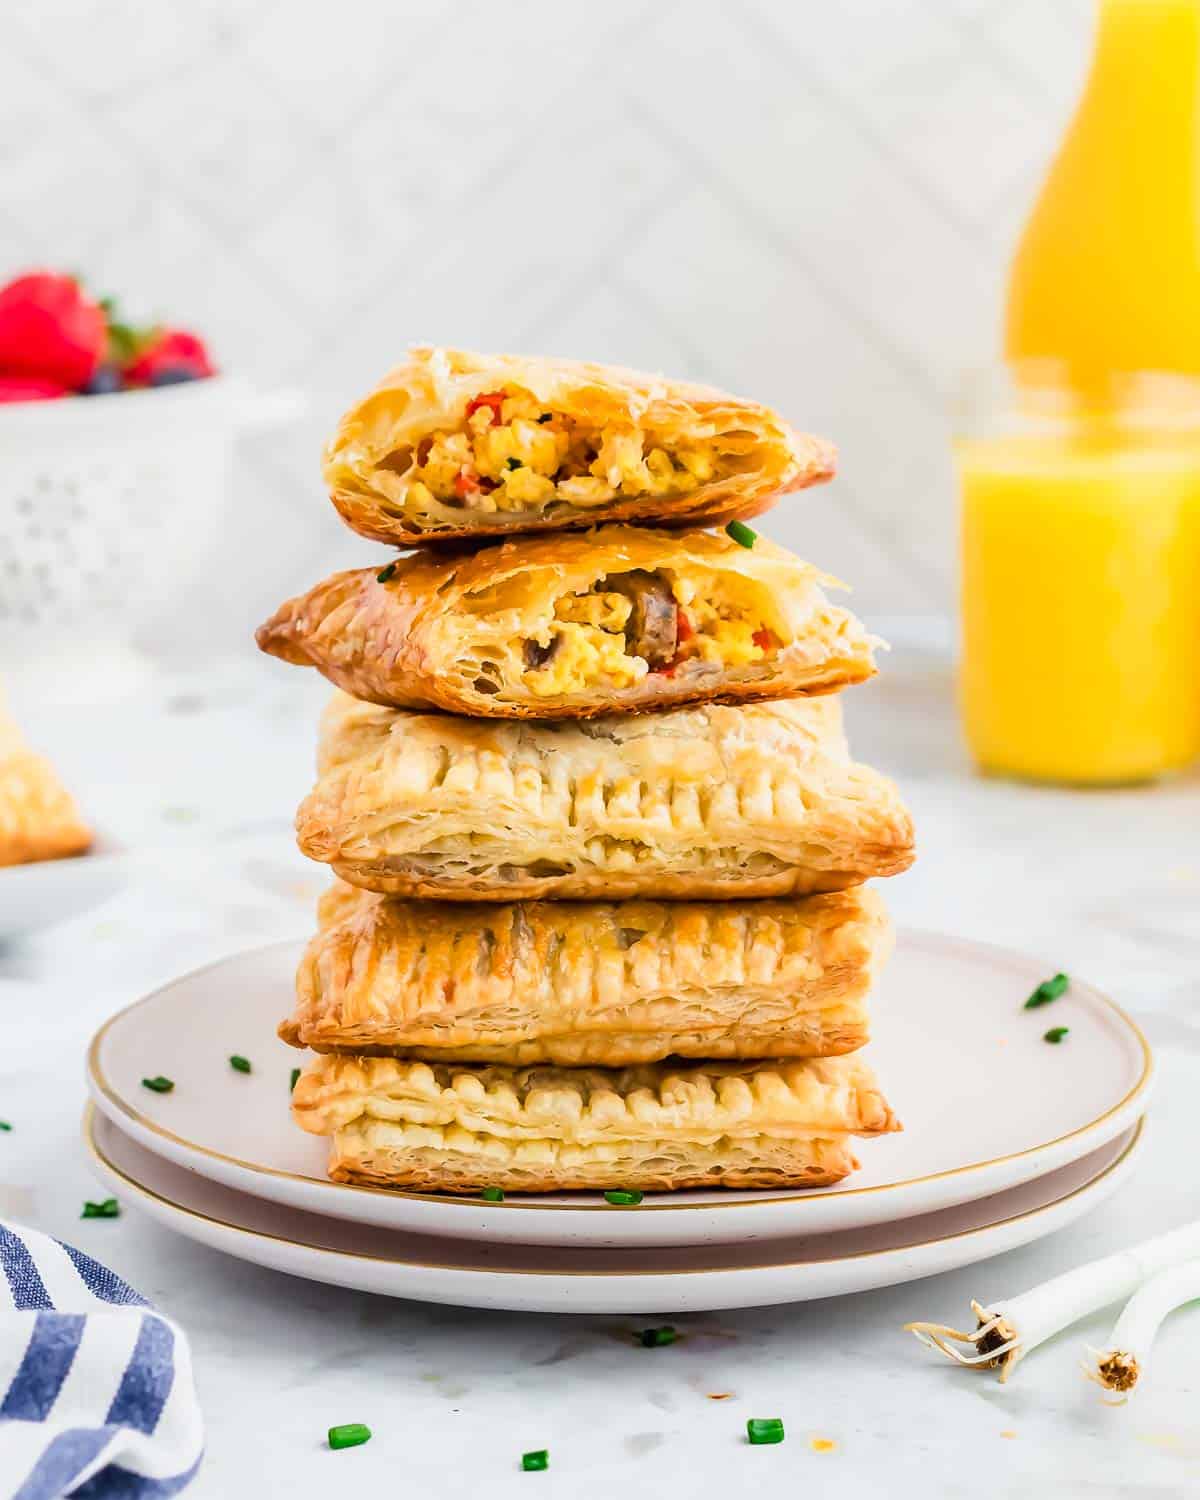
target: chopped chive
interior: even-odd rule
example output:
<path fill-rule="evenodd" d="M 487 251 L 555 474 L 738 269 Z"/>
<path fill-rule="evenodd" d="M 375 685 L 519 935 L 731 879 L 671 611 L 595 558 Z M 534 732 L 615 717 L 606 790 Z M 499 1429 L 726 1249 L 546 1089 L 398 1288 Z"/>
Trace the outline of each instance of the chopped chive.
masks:
<path fill-rule="evenodd" d="M 643 1199 L 642 1191 L 635 1190 L 609 1190 L 604 1193 L 605 1200 L 611 1205 L 618 1206 L 635 1206 L 641 1203 Z"/>
<path fill-rule="evenodd" d="M 522 1470 L 527 1472 L 548 1470 L 549 1460 L 548 1450 L 543 1449 L 523 1453 L 521 1462 Z"/>
<path fill-rule="evenodd" d="M 543 412 L 538 416 L 537 421 L 540 424 L 545 424 L 553 419 L 553 414 L 549 412 Z"/>
<path fill-rule="evenodd" d="M 674 1343 L 678 1337 L 676 1329 L 671 1324 L 639 1330 L 635 1337 L 642 1347 L 647 1348 L 666 1346 Z"/>
<path fill-rule="evenodd" d="M 328 1444 L 331 1449 L 337 1450 L 361 1445 L 369 1441 L 372 1435 L 369 1427 L 361 1423 L 351 1423 L 333 1426 L 328 1429 Z"/>
<path fill-rule="evenodd" d="M 4 1120 L 0 1120 L 0 1132 L 11 1132 L 13 1128 L 10 1122 Z"/>
<path fill-rule="evenodd" d="M 82 1219 L 101 1218 L 117 1218 L 121 1212 L 116 1198 L 109 1198 L 99 1202 L 85 1201 L 81 1215 Z"/>
<path fill-rule="evenodd" d="M 164 1094 L 172 1091 L 175 1085 L 174 1081 L 161 1075 L 151 1078 L 145 1078 L 141 1080 L 142 1086 L 153 1092 Z"/>
<path fill-rule="evenodd" d="M 523 467 L 522 461 L 514 457 L 509 457 L 506 461 L 506 468 L 511 471 Z"/>
<path fill-rule="evenodd" d="M 757 539 L 757 534 L 753 529 L 741 522 L 736 520 L 728 523 L 725 529 L 727 535 L 738 544 L 747 549 L 752 549 Z"/>
<path fill-rule="evenodd" d="M 397 569 L 397 564 L 393 562 L 386 565 L 376 576 L 377 582 L 382 583 L 387 583 L 394 575 Z"/>
<path fill-rule="evenodd" d="M 503 1190 L 497 1187 L 491 1186 L 481 1189 L 480 1196 L 484 1201 L 491 1202 L 503 1202 L 505 1196 Z"/>
<path fill-rule="evenodd" d="M 238 1055 L 230 1055 L 229 1062 L 232 1069 L 245 1074 L 249 1074 L 252 1070 L 250 1061 L 245 1057 Z"/>
<path fill-rule="evenodd" d="M 289 1092 L 293 1091 L 300 1076 L 301 1068 L 292 1068 L 290 1076 Z"/>
<path fill-rule="evenodd" d="M 1045 1032 L 1043 1036 L 1043 1040 L 1048 1043 L 1055 1044 L 1060 1044 L 1069 1033 L 1069 1028 L 1065 1026 L 1059 1026 L 1050 1029 Z"/>
<path fill-rule="evenodd" d="M 1060 997 L 1068 989 L 1070 981 L 1067 975 L 1061 972 L 1040 983 L 1025 1002 L 1023 1008 L 1028 1009 L 1038 1008 Z"/>
<path fill-rule="evenodd" d="M 758 1419 L 747 1419 L 747 1435 L 749 1443 L 753 1445 L 762 1445 L 783 1443 L 785 1435 L 783 1422 L 781 1418 Z"/>

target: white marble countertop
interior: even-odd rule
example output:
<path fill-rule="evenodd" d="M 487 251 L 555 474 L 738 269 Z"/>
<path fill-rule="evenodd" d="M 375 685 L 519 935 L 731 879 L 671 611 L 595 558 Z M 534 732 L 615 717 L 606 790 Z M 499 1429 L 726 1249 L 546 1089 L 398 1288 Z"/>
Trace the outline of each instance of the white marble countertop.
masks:
<path fill-rule="evenodd" d="M 105 908 L 0 951 L 0 1113 L 15 1129 L 0 1139 L 0 1210 L 75 1243 L 111 1265 L 189 1330 L 208 1433 L 208 1461 L 189 1495 L 324 1497 L 336 1484 L 374 1495 L 512 1495 L 725 1494 L 757 1481 L 840 1496 L 1179 1494 L 1200 1484 L 1194 1341 L 1200 1309 L 1182 1311 L 1161 1338 L 1152 1376 L 1135 1407 L 1107 1410 L 1078 1373 L 1081 1344 L 1104 1333 L 1105 1314 L 1035 1354 L 1008 1386 L 941 1365 L 898 1330 L 911 1317 L 962 1318 L 970 1296 L 1008 1292 L 1197 1214 L 1195 1145 L 1200 1133 L 1200 782 L 1193 777 L 1143 791 L 1076 793 L 1015 787 L 970 776 L 954 729 L 949 670 L 939 659 L 898 651 L 877 683 L 849 695 L 854 751 L 901 781 L 919 823 L 921 860 L 887 890 L 897 920 L 1022 948 L 1099 983 L 1136 1014 L 1156 1047 L 1162 1071 L 1146 1149 L 1134 1181 L 1098 1211 L 1051 1239 L 966 1271 L 852 1298 L 672 1320 L 693 1336 L 668 1350 L 633 1349 L 626 1330 L 646 1319 L 498 1315 L 358 1295 L 264 1271 L 185 1242 L 130 1211 L 117 1221 L 79 1221 L 80 1201 L 94 1193 L 78 1140 L 85 1042 L 103 1016 L 168 977 L 240 947 L 305 932 L 322 875 L 292 848 L 289 815 L 308 784 L 315 716 L 325 691 L 315 676 L 252 661 L 161 680 L 136 699 L 75 709 L 23 706 L 32 732 L 53 751 L 99 821 L 132 850 L 132 883 Z M 784 1416 L 789 1439 L 781 1448 L 747 1449 L 743 1422 L 753 1414 Z M 333 1421 L 369 1423 L 374 1441 L 351 1452 L 327 1452 L 322 1435 Z M 1014 1108 L 1001 1078 L 980 1077 L 980 1108 Z M 549 1446 L 553 1468 L 539 1477 L 518 1472 L 521 1451 Z M 715 1388 L 737 1393 L 717 1407 L 704 1396 Z M 834 1440 L 832 1452 L 813 1451 L 813 1436 Z"/>

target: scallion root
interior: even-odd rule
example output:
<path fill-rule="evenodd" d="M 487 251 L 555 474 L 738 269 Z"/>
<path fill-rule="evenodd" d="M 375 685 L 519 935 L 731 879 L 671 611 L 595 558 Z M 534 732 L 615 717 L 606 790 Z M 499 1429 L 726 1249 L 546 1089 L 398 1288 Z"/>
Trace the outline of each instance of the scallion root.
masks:
<path fill-rule="evenodd" d="M 964 1366 L 997 1370 L 1005 1382 L 1021 1359 L 1041 1343 L 1092 1312 L 1126 1298 L 1157 1273 L 1194 1261 L 1200 1264 L 1200 1220 L 1121 1252 L 1086 1264 L 1017 1296 L 988 1303 L 971 1302 L 977 1326 L 970 1332 L 926 1321 L 905 1325 L 924 1344 Z M 1113 1378 L 1129 1378 L 1129 1371 L 1114 1365 Z M 1153 1324 L 1153 1330 L 1176 1303 L 1169 1304 Z M 1112 1348 L 1123 1352 L 1126 1346 L 1114 1338 Z M 1145 1352 L 1139 1348 L 1133 1352 L 1145 1362 Z M 1139 1373 L 1135 1363 L 1131 1378 L 1135 1384 Z M 1190 1295 L 1200 1297 L 1200 1288 Z"/>
<path fill-rule="evenodd" d="M 1091 1350 L 1083 1372 L 1106 1391 L 1117 1393 L 1116 1405 L 1124 1402 L 1136 1387 L 1146 1370 L 1152 1345 L 1165 1318 L 1180 1306 L 1200 1298 L 1200 1260 L 1192 1260 L 1161 1271 L 1145 1280 L 1126 1304 L 1103 1350 Z"/>

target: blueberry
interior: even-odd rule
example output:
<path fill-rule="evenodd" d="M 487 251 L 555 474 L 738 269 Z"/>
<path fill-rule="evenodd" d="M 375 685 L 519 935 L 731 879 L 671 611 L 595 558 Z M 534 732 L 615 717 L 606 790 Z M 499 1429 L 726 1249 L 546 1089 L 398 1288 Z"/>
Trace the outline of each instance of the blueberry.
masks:
<path fill-rule="evenodd" d="M 114 365 L 102 364 L 97 369 L 93 376 L 83 388 L 82 395 L 95 395 L 113 393 L 121 390 L 122 380 L 120 372 Z"/>
<path fill-rule="evenodd" d="M 190 368 L 184 365 L 177 364 L 164 366 L 152 374 L 149 383 L 151 387 L 159 387 L 190 382 L 198 378 L 197 374 Z"/>

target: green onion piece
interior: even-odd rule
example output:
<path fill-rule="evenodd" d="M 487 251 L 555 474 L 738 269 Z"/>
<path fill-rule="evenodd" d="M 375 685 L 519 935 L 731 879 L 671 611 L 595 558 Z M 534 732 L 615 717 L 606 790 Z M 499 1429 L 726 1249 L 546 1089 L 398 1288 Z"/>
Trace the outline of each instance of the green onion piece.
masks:
<path fill-rule="evenodd" d="M 738 544 L 747 549 L 752 549 L 757 539 L 757 534 L 753 529 L 741 522 L 736 520 L 728 523 L 725 529 L 727 535 Z"/>
<path fill-rule="evenodd" d="M 485 1201 L 490 1202 L 503 1202 L 505 1196 L 503 1190 L 497 1187 L 490 1186 L 482 1189 L 479 1196 Z"/>
<path fill-rule="evenodd" d="M 171 1092 L 175 1086 L 174 1081 L 161 1075 L 151 1078 L 142 1078 L 142 1085 L 151 1091 L 163 1094 Z"/>
<path fill-rule="evenodd" d="M 361 1423 L 351 1423 L 333 1426 L 328 1429 L 328 1444 L 331 1449 L 337 1450 L 361 1445 L 369 1441 L 372 1435 L 369 1427 Z"/>
<path fill-rule="evenodd" d="M 785 1435 L 783 1422 L 781 1418 L 751 1419 L 746 1422 L 748 1442 L 753 1445 L 765 1445 L 783 1443 Z"/>
<path fill-rule="evenodd" d="M 1040 983 L 1025 1002 L 1023 1008 L 1028 1009 L 1038 1008 L 1060 997 L 1068 989 L 1070 981 L 1067 975 L 1061 972 Z"/>
<path fill-rule="evenodd" d="M 641 1203 L 644 1198 L 642 1192 L 637 1190 L 609 1190 L 604 1193 L 605 1200 L 610 1204 L 616 1206 L 635 1206 Z"/>
<path fill-rule="evenodd" d="M 508 470 L 515 470 L 523 467 L 522 461 L 514 457 L 509 457 L 506 461 L 506 466 Z"/>
<path fill-rule="evenodd" d="M 1065 1026 L 1059 1026 L 1050 1029 L 1044 1033 L 1043 1040 L 1048 1043 L 1055 1044 L 1059 1044 L 1069 1033 L 1069 1028 Z"/>
<path fill-rule="evenodd" d="M 553 414 L 549 412 L 545 412 L 538 415 L 537 422 L 540 424 L 544 424 L 550 422 L 553 418 Z"/>
<path fill-rule="evenodd" d="M 116 1198 L 110 1198 L 99 1202 L 85 1201 L 81 1215 L 82 1219 L 99 1218 L 117 1218 L 121 1212 Z"/>
<path fill-rule="evenodd" d="M 676 1329 L 670 1325 L 664 1325 L 659 1327 L 645 1328 L 634 1336 L 642 1347 L 648 1348 L 666 1346 L 674 1343 L 678 1337 Z"/>
<path fill-rule="evenodd" d="M 377 582 L 382 583 L 387 583 L 394 575 L 397 569 L 397 564 L 393 562 L 386 565 L 376 576 Z"/>
<path fill-rule="evenodd" d="M 244 1074 L 249 1074 L 252 1070 L 250 1061 L 245 1057 L 237 1055 L 232 1055 L 229 1059 L 231 1068 Z"/>
<path fill-rule="evenodd" d="M 10 1122 L 4 1120 L 0 1120 L 0 1132 L 11 1132 L 13 1128 Z"/>
<path fill-rule="evenodd" d="M 301 1070 L 299 1067 L 291 1069 L 290 1079 L 289 1092 L 293 1091 L 300 1076 Z"/>
<path fill-rule="evenodd" d="M 521 1462 L 522 1470 L 527 1472 L 548 1470 L 549 1464 L 548 1450 L 543 1449 L 523 1453 Z"/>

